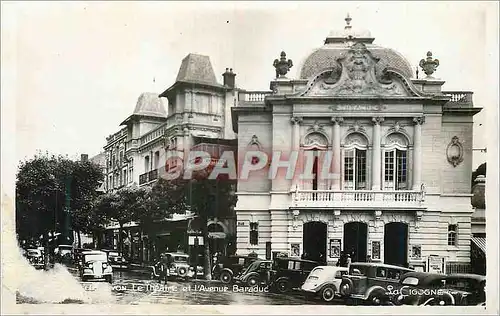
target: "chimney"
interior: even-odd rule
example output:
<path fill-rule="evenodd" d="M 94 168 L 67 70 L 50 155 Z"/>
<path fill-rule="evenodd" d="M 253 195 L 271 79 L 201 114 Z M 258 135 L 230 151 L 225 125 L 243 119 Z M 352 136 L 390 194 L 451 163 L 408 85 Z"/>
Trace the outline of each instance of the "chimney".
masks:
<path fill-rule="evenodd" d="M 87 162 L 88 160 L 88 154 L 81 154 L 81 162 Z"/>
<path fill-rule="evenodd" d="M 235 87 L 235 78 L 236 74 L 234 73 L 233 72 L 232 67 L 231 69 L 227 68 L 226 69 L 225 73 L 222 74 L 223 78 L 223 82 L 224 86 L 226 86 L 232 89 L 236 88 Z"/>

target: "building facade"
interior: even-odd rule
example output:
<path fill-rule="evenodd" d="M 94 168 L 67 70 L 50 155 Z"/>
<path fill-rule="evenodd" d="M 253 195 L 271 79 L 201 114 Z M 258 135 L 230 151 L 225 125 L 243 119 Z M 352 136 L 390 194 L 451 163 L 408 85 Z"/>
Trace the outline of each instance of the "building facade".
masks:
<path fill-rule="evenodd" d="M 470 264 L 471 220 L 473 209 L 471 205 L 472 140 L 473 116 L 481 110 L 472 106 L 472 92 L 446 92 L 441 88 L 445 82 L 432 76 L 439 63 L 430 53 L 419 63 L 424 73 L 419 79 L 408 61 L 395 50 L 378 46 L 368 31 L 352 29 L 349 17 L 345 29 L 331 32 L 322 46 L 309 55 L 299 68 L 298 79 L 286 77 L 293 63 L 283 53 L 274 63 L 277 78 L 270 83 L 270 91 L 239 91 L 238 104 L 233 109 L 233 124 L 238 136 L 238 157 L 247 159 L 249 151 L 262 151 L 267 153 L 270 163 L 249 173 L 248 180 L 238 180 L 237 227 L 237 252 L 243 255 L 254 252 L 264 258 L 270 258 L 278 252 L 336 264 L 342 250 L 352 255 L 354 261 L 376 261 L 430 270 L 465 271 Z M 299 153 L 293 176 L 286 176 L 287 167 L 272 170 L 276 160 L 287 161 L 293 158 L 294 153 Z M 327 166 L 330 177 L 322 177 L 323 165 Z"/>
<path fill-rule="evenodd" d="M 159 178 L 181 167 L 177 160 L 171 158 L 180 156 L 186 160 L 191 150 L 209 152 L 213 159 L 217 159 L 221 152 L 234 150 L 236 146 L 236 135 L 233 131 L 231 117 L 231 108 L 235 103 L 235 74 L 228 68 L 222 75 L 224 84 L 219 84 L 208 56 L 189 54 L 182 61 L 175 83 L 162 93 L 144 93 L 140 95 L 133 113 L 121 123 L 122 128 L 116 133 L 106 138 L 107 142 L 104 148 L 106 180 L 103 187 L 107 191 L 117 190 L 127 186 L 152 186 Z M 172 218 L 157 224 L 151 236 L 143 234 L 136 223 L 126 224 L 124 243 L 133 258 L 138 260 L 141 256 L 147 260 L 154 257 L 156 253 L 168 250 L 182 250 L 188 252 L 189 231 L 200 232 L 193 214 L 175 214 Z M 214 251 L 226 250 L 228 245 L 235 237 L 235 216 L 233 210 L 216 210 L 209 219 L 209 239 Z M 109 223 L 105 239 L 109 247 L 116 248 L 118 237 L 118 224 Z"/>

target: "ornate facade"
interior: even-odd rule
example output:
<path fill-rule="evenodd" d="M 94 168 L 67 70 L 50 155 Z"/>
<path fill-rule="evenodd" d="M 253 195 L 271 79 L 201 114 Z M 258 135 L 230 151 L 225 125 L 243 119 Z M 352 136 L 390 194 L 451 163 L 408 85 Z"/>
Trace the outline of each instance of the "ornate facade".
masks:
<path fill-rule="evenodd" d="M 427 76 L 416 79 L 409 62 L 396 51 L 373 44 L 374 39 L 368 31 L 353 30 L 348 17 L 346 29 L 332 32 L 326 39 L 324 45 L 307 57 L 300 67 L 298 80 L 286 77 L 293 64 L 282 52 L 281 59 L 274 62 L 277 78 L 270 83 L 270 92 L 240 92 L 237 106 L 233 108 L 233 124 L 238 136 L 239 158 L 251 148 L 272 152 L 299 152 L 299 157 L 294 176 L 290 178 L 284 176 L 286 168 L 280 168 L 276 177 L 269 180 L 266 169 L 250 173 L 249 180 L 238 182 L 237 227 L 237 250 L 242 255 L 254 252 L 265 259 L 279 252 L 292 256 L 299 247 L 300 255 L 335 265 L 341 250 L 350 253 L 355 261 L 373 260 L 425 269 L 428 257 L 444 258 L 450 267 L 468 266 L 471 232 L 470 180 L 472 169 L 472 117 L 481 110 L 472 106 L 472 92 L 442 92 L 443 81 L 432 77 L 440 63 L 430 53 L 419 63 Z M 322 164 L 327 164 L 332 176 L 326 179 L 319 176 Z M 314 175 L 306 179 L 299 174 L 309 167 Z M 325 159 L 326 152 L 332 154 L 332 160 Z"/>

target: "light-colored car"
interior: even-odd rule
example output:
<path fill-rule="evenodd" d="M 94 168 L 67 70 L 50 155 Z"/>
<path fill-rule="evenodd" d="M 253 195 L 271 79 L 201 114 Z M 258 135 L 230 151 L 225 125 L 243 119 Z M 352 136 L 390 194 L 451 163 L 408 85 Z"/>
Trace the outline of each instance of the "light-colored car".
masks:
<path fill-rule="evenodd" d="M 326 266 L 318 266 L 312 270 L 301 288 L 304 293 L 314 296 L 319 296 L 324 302 L 331 302 L 336 296 L 340 296 L 340 287 L 343 275 L 348 273 L 348 267 Z"/>
<path fill-rule="evenodd" d="M 82 281 L 93 280 L 104 280 L 112 284 L 113 271 L 111 266 L 108 261 L 107 253 L 100 251 L 91 250 L 89 251 L 83 251 L 81 254 L 81 260 L 79 264 L 80 276 Z"/>
<path fill-rule="evenodd" d="M 161 254 L 161 259 L 155 265 L 151 266 L 152 272 L 151 277 L 156 279 L 160 277 L 159 268 L 162 261 L 169 266 L 167 277 L 173 278 L 182 279 L 186 280 L 195 277 L 195 273 L 193 269 L 189 264 L 189 255 L 185 253 L 179 252 L 169 252 Z M 203 267 L 199 267 L 196 273 L 198 276 L 203 275 Z"/>
<path fill-rule="evenodd" d="M 30 264 L 37 269 L 42 269 L 45 267 L 45 263 L 42 251 L 39 249 L 27 249 L 25 255 Z"/>

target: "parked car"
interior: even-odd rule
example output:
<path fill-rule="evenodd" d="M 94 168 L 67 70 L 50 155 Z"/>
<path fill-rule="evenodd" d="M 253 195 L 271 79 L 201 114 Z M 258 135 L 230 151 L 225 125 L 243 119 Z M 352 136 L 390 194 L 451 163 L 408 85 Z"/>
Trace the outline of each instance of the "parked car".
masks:
<path fill-rule="evenodd" d="M 101 250 L 106 253 L 107 253 L 109 263 L 110 263 L 114 270 L 115 269 L 128 269 L 129 267 L 129 263 L 118 251 L 112 250 Z"/>
<path fill-rule="evenodd" d="M 151 267 L 152 270 L 151 275 L 152 278 L 160 278 L 158 267 L 162 260 L 168 265 L 169 269 L 169 276 L 172 278 L 184 279 L 185 280 L 192 278 L 195 276 L 195 272 L 189 264 L 189 255 L 185 253 L 177 252 L 170 252 L 161 254 L 161 259 L 152 266 Z M 203 275 L 203 267 L 198 267 L 196 274 L 198 276 Z"/>
<path fill-rule="evenodd" d="M 410 272 L 403 275 L 401 279 L 401 283 L 400 294 L 397 300 L 399 304 L 410 305 L 434 305 L 438 306 L 455 305 L 465 306 L 470 305 L 483 305 L 486 299 L 485 288 L 485 276 L 470 274 L 449 274 L 451 275 L 420 272 Z"/>
<path fill-rule="evenodd" d="M 250 265 L 250 264 L 258 259 L 257 257 L 245 256 L 238 256 L 235 255 L 222 258 L 216 263 L 212 269 L 212 279 L 219 279 L 222 283 L 228 284 L 232 282 L 234 277 L 235 277 Z"/>
<path fill-rule="evenodd" d="M 352 263 L 349 267 L 348 275 L 344 275 L 340 288 L 340 293 L 346 300 L 351 299 L 355 301 L 361 300 L 365 303 L 370 304 L 379 305 L 392 302 L 397 299 L 396 291 L 400 286 L 400 280 L 402 275 L 413 270 L 403 267 L 379 263 Z"/>
<path fill-rule="evenodd" d="M 55 250 L 56 261 L 63 263 L 71 263 L 72 259 L 73 247 L 72 245 L 58 245 L 58 246 Z"/>
<path fill-rule="evenodd" d="M 330 266 L 319 266 L 313 269 L 300 289 L 305 293 L 314 296 L 319 296 L 324 302 L 331 302 L 336 296 L 340 296 L 339 291 L 343 276 L 348 273 L 348 268 L 344 267 Z"/>
<path fill-rule="evenodd" d="M 274 291 L 281 293 L 285 293 L 295 288 L 300 288 L 312 270 L 321 263 L 313 261 L 294 258 L 275 258 L 271 271 L 271 277 L 270 288 Z"/>
<path fill-rule="evenodd" d="M 27 249 L 26 254 L 25 254 L 28 261 L 35 269 L 44 269 L 45 267 L 45 262 L 43 254 L 41 250 L 39 249 Z"/>
<path fill-rule="evenodd" d="M 93 250 L 87 250 L 80 253 L 81 260 L 79 264 L 79 270 L 80 276 L 82 281 L 93 280 L 104 280 L 112 284 L 113 270 L 108 260 L 107 254 L 105 252 Z"/>
<path fill-rule="evenodd" d="M 234 282 L 244 284 L 250 286 L 262 285 L 266 285 L 270 282 L 269 277 L 272 266 L 273 261 L 269 260 L 256 260 L 250 264 L 247 268 L 242 271 L 241 273 L 234 277 Z"/>

